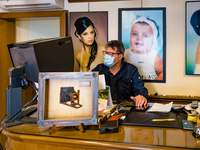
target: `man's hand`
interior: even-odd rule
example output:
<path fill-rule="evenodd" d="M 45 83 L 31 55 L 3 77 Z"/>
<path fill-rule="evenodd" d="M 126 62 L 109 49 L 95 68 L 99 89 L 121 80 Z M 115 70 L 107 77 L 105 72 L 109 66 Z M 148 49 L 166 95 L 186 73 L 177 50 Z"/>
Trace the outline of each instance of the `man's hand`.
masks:
<path fill-rule="evenodd" d="M 134 97 L 134 96 L 129 97 L 133 100 L 134 100 L 135 104 L 135 106 L 143 106 L 144 104 L 144 107 L 147 103 L 147 99 L 143 96 L 141 95 L 137 95 L 137 96 Z"/>

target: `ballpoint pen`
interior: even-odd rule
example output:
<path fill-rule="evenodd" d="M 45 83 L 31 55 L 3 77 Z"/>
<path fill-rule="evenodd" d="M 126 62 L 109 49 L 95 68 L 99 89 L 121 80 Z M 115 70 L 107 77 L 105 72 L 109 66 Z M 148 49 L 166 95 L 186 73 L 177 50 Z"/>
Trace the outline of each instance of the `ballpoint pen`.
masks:
<path fill-rule="evenodd" d="M 153 119 L 151 120 L 155 122 L 160 121 L 175 121 L 175 119 Z"/>

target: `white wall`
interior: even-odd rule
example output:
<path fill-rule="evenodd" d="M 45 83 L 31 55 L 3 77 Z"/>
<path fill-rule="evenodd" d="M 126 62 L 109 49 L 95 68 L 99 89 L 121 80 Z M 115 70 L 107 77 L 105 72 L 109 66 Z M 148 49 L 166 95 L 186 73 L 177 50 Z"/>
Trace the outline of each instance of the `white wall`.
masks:
<path fill-rule="evenodd" d="M 109 33 L 108 36 L 108 40 L 118 39 L 118 8 L 141 8 L 141 3 L 143 8 L 148 7 L 166 7 L 166 83 L 145 83 L 145 85 L 148 89 L 150 94 L 159 93 L 157 94 L 172 95 L 187 95 L 200 96 L 200 76 L 193 76 L 185 75 L 185 0 L 142 0 L 142 4 L 140 0 L 133 0 L 131 1 L 121 1 L 101 2 L 79 3 L 69 3 L 66 7 L 70 12 L 75 11 L 108 11 L 108 17 L 109 21 L 108 28 Z"/>
<path fill-rule="evenodd" d="M 60 36 L 60 26 L 59 17 L 49 17 L 47 18 L 38 18 L 24 19 L 20 19 L 16 21 L 16 40 L 17 42 L 29 40 L 41 38 L 58 37 Z"/>
<path fill-rule="evenodd" d="M 148 89 L 150 94 L 159 93 L 157 94 L 172 95 L 189 95 L 200 96 L 200 76 L 193 76 L 185 75 L 185 0 L 142 0 L 142 7 L 166 7 L 166 83 L 145 83 L 145 85 Z M 141 1 L 139 0 L 120 1 L 102 2 L 78 3 L 70 3 L 66 0 L 65 3 L 65 9 L 69 10 L 69 12 L 98 11 L 108 11 L 108 32 L 108 40 L 118 39 L 118 8 L 141 8 Z M 37 26 L 35 21 L 29 21 L 25 20 L 17 21 L 17 41 L 26 40 L 34 38 L 48 37 L 52 37 L 59 36 L 59 31 L 58 18 L 54 18 L 50 24 L 48 20 L 43 20 L 37 21 Z M 43 27 L 36 30 L 36 25 L 38 28 L 38 24 Z M 39 31 L 32 37 L 34 31 Z"/>

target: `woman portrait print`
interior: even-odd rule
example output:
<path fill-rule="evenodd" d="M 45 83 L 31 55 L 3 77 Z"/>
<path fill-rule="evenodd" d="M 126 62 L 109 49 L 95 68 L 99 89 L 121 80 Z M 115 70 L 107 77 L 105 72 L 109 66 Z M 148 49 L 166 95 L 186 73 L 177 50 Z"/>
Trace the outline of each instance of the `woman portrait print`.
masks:
<path fill-rule="evenodd" d="M 78 17 L 77 17 L 74 22 L 74 38 L 78 39 L 77 43 L 81 44 L 81 46 L 80 47 L 75 49 L 75 59 L 78 65 L 78 69 L 76 69 L 77 71 L 86 72 L 90 71 L 99 64 L 102 63 L 103 63 L 103 52 L 105 49 L 105 45 L 107 41 L 105 41 L 105 44 L 99 44 L 103 42 L 97 42 L 97 41 L 99 34 L 98 30 L 97 30 L 95 22 L 93 22 L 91 18 L 93 18 L 86 15 L 82 15 Z M 74 46 L 76 45 L 75 43 Z"/>
<path fill-rule="evenodd" d="M 195 32 L 199 37 L 200 35 L 200 9 L 196 11 L 195 11 L 192 16 L 190 22 Z M 200 39 L 199 41 L 196 52 L 195 61 L 195 67 L 194 74 L 200 74 Z"/>
<path fill-rule="evenodd" d="M 189 75 L 199 75 L 200 73 L 200 8 L 200 2 L 192 1 L 191 2 L 187 1 L 186 4 L 186 74 Z"/>

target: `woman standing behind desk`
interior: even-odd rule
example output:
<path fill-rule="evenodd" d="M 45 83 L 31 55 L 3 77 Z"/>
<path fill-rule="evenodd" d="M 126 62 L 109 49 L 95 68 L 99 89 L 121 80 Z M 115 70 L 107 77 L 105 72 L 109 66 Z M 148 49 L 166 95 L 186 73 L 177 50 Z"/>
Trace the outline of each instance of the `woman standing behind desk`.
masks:
<path fill-rule="evenodd" d="M 80 71 L 85 72 L 91 71 L 97 64 L 103 63 L 103 52 L 105 49 L 105 47 L 97 44 L 95 39 L 96 35 L 96 30 L 94 25 L 92 21 L 87 17 L 81 17 L 77 19 L 74 24 L 76 28 L 75 35 L 75 36 L 79 38 L 79 41 L 83 43 L 83 47 L 81 51 L 76 55 L 76 59 L 79 65 L 80 69 Z"/>

